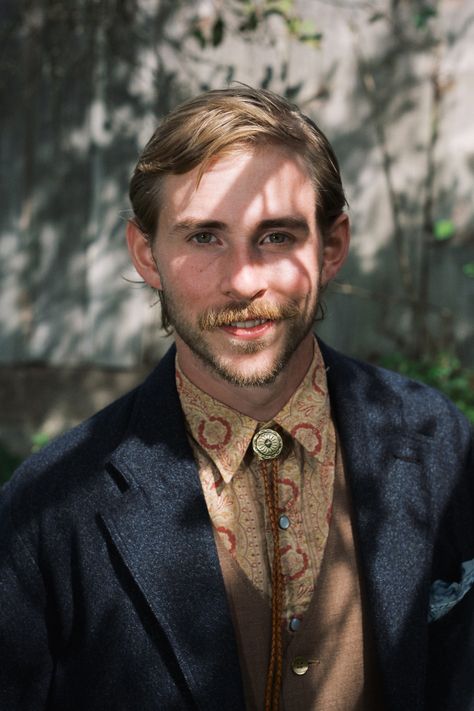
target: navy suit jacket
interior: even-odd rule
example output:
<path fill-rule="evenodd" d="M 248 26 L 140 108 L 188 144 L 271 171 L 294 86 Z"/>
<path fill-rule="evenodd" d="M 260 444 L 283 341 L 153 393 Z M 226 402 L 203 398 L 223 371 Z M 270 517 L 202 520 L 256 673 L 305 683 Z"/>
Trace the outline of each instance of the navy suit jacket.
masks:
<path fill-rule="evenodd" d="M 5 711 L 136 711 L 196 709 L 203 711 L 242 711 L 244 704 L 236 645 L 211 525 L 187 437 L 174 379 L 174 350 L 170 351 L 145 383 L 25 462 L 0 495 L 0 708 Z M 460 577 L 462 562 L 474 559 L 474 492 L 471 433 L 466 420 L 444 397 L 426 387 L 343 356 L 322 345 L 334 415 L 341 442 L 355 514 L 355 533 L 387 710 L 474 711 L 474 591 L 470 591 L 447 615 L 428 625 L 429 591 L 434 580 L 455 581 Z"/>

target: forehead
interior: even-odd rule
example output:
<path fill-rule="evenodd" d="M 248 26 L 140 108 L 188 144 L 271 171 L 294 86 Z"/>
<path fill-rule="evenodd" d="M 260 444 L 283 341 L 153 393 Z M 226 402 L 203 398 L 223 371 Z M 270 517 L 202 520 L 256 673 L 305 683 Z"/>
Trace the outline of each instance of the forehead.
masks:
<path fill-rule="evenodd" d="M 275 214 L 307 211 L 314 214 L 316 196 L 311 178 L 303 158 L 283 146 L 271 146 L 249 148 L 245 147 L 217 157 L 204 168 L 200 166 L 185 174 L 165 176 L 162 188 L 162 204 L 160 220 L 168 223 L 177 219 L 198 218 L 221 219 L 228 214 L 244 218 L 263 213 Z"/>

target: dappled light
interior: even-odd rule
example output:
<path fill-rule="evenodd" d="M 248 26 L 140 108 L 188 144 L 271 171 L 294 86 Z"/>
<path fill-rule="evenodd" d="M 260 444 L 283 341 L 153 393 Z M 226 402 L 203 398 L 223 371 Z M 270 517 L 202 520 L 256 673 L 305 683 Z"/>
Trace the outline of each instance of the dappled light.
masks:
<path fill-rule="evenodd" d="M 160 334 L 155 294 L 129 282 L 137 279 L 126 252 L 124 234 L 129 211 L 127 185 L 132 166 L 160 117 L 183 99 L 205 88 L 222 87 L 235 80 L 271 89 L 291 98 L 322 126 L 336 149 L 349 201 L 353 236 L 349 261 L 323 297 L 330 315 L 318 328 L 325 339 L 348 353 L 379 358 L 394 351 L 417 358 L 450 351 L 469 366 L 474 345 L 471 306 L 474 289 L 472 244 L 473 134 L 466 117 L 472 113 L 472 51 L 474 10 L 466 3 L 440 2 L 435 14 L 382 0 L 370 5 L 357 2 L 335 5 L 319 0 L 286 14 L 243 13 L 231 4 L 220 11 L 214 4 L 134 1 L 103 6 L 90 0 L 77 0 L 68 4 L 30 0 L 22 5 L 6 4 L 1 17 L 2 57 L 2 212 L 0 218 L 1 281 L 0 362 L 6 375 L 9 366 L 39 364 L 50 371 L 53 390 L 57 367 L 117 368 L 138 373 L 159 359 L 170 341 Z M 10 428 L 8 412 L 0 419 L 0 439 Z M 40 432 L 48 419 L 48 407 L 33 427 Z M 93 394 L 85 393 L 87 379 L 77 383 L 93 408 Z M 25 47 L 25 62 L 18 60 Z"/>

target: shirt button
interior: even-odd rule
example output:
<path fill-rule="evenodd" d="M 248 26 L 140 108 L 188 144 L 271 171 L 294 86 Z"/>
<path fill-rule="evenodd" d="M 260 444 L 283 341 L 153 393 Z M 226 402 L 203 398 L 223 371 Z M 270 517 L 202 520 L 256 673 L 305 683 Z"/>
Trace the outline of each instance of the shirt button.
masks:
<path fill-rule="evenodd" d="M 290 522 L 289 518 L 285 515 L 281 515 L 279 519 L 278 524 L 281 530 L 287 530 L 290 526 Z"/>
<path fill-rule="evenodd" d="M 296 617 L 292 617 L 289 623 L 289 629 L 293 632 L 295 632 L 300 628 L 302 620 Z"/>
<path fill-rule="evenodd" d="M 293 659 L 291 665 L 292 671 L 297 675 L 302 675 L 306 674 L 309 668 L 309 664 L 308 660 L 303 657 L 298 656 Z"/>

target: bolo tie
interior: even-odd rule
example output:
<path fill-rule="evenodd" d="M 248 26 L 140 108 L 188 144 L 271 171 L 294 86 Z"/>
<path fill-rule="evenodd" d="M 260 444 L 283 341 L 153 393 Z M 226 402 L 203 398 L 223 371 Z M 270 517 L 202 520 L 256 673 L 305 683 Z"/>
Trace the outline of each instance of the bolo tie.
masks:
<path fill-rule="evenodd" d="M 283 448 L 283 441 L 281 435 L 273 429 L 265 428 L 258 431 L 252 439 L 252 449 L 259 460 L 260 468 L 264 484 L 265 501 L 269 516 L 273 547 L 273 556 L 271 574 L 271 642 L 269 662 L 265 690 L 265 711 L 278 711 L 280 704 L 280 697 L 282 678 L 282 626 L 284 585 L 281 564 L 281 555 L 278 528 L 278 519 L 279 503 L 277 478 L 278 472 L 278 458 Z"/>

